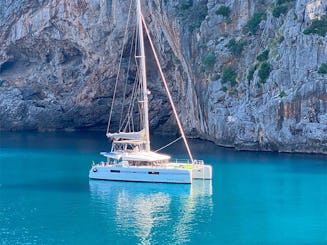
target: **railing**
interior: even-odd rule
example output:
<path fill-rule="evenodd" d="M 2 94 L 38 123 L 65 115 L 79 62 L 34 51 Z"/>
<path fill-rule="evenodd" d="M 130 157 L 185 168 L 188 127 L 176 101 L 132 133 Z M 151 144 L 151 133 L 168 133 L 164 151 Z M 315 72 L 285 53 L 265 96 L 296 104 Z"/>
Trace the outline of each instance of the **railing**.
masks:
<path fill-rule="evenodd" d="M 179 163 L 190 164 L 191 163 L 189 159 L 171 159 L 171 161 L 169 162 L 174 163 Z"/>
<path fill-rule="evenodd" d="M 191 164 L 192 162 L 191 163 L 190 159 L 171 159 L 171 163 Z M 202 160 L 194 160 L 193 164 L 200 165 L 204 165 L 204 161 Z"/>
<path fill-rule="evenodd" d="M 194 164 L 200 165 L 204 165 L 204 161 L 202 160 L 194 160 Z"/>

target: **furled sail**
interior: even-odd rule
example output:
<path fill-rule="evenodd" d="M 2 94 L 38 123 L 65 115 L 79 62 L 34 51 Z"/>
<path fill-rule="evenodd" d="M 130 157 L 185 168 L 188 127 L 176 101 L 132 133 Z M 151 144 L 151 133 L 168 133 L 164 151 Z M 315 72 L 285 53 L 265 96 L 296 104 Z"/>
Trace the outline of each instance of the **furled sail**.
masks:
<path fill-rule="evenodd" d="M 108 132 L 106 135 L 107 137 L 112 139 L 115 140 L 138 140 L 145 141 L 146 139 L 145 131 L 143 128 L 143 130 L 136 132 L 128 132 L 110 133 Z"/>

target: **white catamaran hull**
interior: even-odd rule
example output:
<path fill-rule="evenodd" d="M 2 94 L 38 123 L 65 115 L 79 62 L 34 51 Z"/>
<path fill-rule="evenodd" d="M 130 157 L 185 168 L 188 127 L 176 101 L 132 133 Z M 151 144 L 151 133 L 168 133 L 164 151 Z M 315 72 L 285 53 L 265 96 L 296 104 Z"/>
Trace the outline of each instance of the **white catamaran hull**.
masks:
<path fill-rule="evenodd" d="M 174 168 L 146 167 L 126 167 L 114 165 L 96 165 L 91 168 L 89 175 L 90 179 L 106 180 L 119 181 L 144 182 L 171 183 L 179 183 L 188 184 L 192 183 L 192 179 L 203 179 L 212 180 L 212 167 L 209 165 L 204 165 L 196 166 L 192 169 Z"/>
<path fill-rule="evenodd" d="M 92 179 L 105 180 L 120 181 L 143 182 L 168 183 L 173 183 L 190 184 L 192 181 L 192 171 L 185 169 L 170 169 L 150 167 L 124 167 L 112 165 L 106 166 L 92 166 L 92 167 L 89 173 L 89 178 Z"/>

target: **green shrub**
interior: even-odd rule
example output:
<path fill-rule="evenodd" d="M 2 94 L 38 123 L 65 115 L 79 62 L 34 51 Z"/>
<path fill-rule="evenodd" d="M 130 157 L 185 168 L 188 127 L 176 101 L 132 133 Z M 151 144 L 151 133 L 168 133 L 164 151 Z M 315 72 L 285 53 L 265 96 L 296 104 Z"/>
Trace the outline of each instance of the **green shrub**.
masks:
<path fill-rule="evenodd" d="M 223 68 L 222 82 L 223 84 L 229 82 L 231 83 L 231 86 L 235 86 L 236 84 L 236 78 L 237 76 L 235 70 L 232 66 L 228 66 Z"/>
<path fill-rule="evenodd" d="M 322 63 L 319 68 L 318 73 L 323 74 L 327 74 L 327 63 Z"/>
<path fill-rule="evenodd" d="M 282 43 L 285 39 L 284 35 L 283 37 L 282 35 L 278 40 L 279 43 Z"/>
<path fill-rule="evenodd" d="M 0 78 L 0 86 L 1 88 L 3 84 L 4 85 L 6 82 L 6 80 L 1 80 Z"/>
<path fill-rule="evenodd" d="M 286 5 L 279 5 L 281 6 L 277 6 L 273 9 L 272 14 L 274 17 L 279 18 L 281 14 L 283 14 L 287 13 L 288 9 L 288 6 Z"/>
<path fill-rule="evenodd" d="M 248 22 L 246 26 L 246 30 L 252 34 L 256 34 L 259 28 L 259 25 L 261 21 L 266 19 L 266 13 L 262 12 L 257 12 L 259 13 L 255 13 L 251 19 Z"/>
<path fill-rule="evenodd" d="M 260 81 L 261 83 L 265 83 L 268 78 L 270 74 L 271 68 L 270 64 L 266 62 L 265 62 L 260 65 L 260 68 L 258 72 L 258 77 L 259 75 Z"/>
<path fill-rule="evenodd" d="M 172 58 L 173 64 L 176 65 L 180 64 L 181 62 L 179 58 L 175 55 L 173 55 Z"/>
<path fill-rule="evenodd" d="M 277 0 L 276 3 L 276 5 L 282 5 L 282 4 L 294 2 L 296 0 Z"/>
<path fill-rule="evenodd" d="M 261 62 L 266 61 L 268 59 L 269 55 L 269 50 L 268 49 L 264 51 L 256 57 L 257 60 Z"/>
<path fill-rule="evenodd" d="M 256 65 L 254 66 L 253 66 L 249 69 L 247 77 L 248 82 L 252 81 L 254 76 L 254 72 L 256 71 L 257 67 L 257 65 Z"/>
<path fill-rule="evenodd" d="M 218 15 L 221 15 L 225 17 L 229 17 L 231 11 L 229 7 L 224 5 L 220 7 L 219 8 L 215 13 Z"/>
<path fill-rule="evenodd" d="M 233 55 L 238 56 L 240 56 L 243 50 L 246 43 L 245 41 L 238 41 L 238 42 L 234 39 L 236 38 L 232 38 L 226 46 L 230 51 Z"/>
<path fill-rule="evenodd" d="M 208 66 L 206 67 L 210 66 L 209 67 L 213 66 L 216 60 L 216 59 L 215 55 L 211 54 L 207 54 L 204 58 L 203 63 L 204 61 L 204 65 Z"/>
<path fill-rule="evenodd" d="M 193 5 L 193 0 L 185 0 L 181 3 L 180 8 L 182 10 L 186 10 L 192 7 Z"/>
<path fill-rule="evenodd" d="M 231 86 L 233 87 L 237 84 L 236 79 L 236 73 L 235 75 L 235 79 L 230 81 Z"/>
<path fill-rule="evenodd" d="M 321 36 L 325 36 L 327 32 L 327 15 L 325 15 L 318 19 L 314 20 L 310 26 L 302 32 L 306 35 L 312 34 L 316 34 Z"/>
<path fill-rule="evenodd" d="M 280 98 L 282 98 L 288 95 L 283 91 L 281 91 L 279 95 Z"/>
<path fill-rule="evenodd" d="M 223 86 L 222 89 L 222 91 L 226 93 L 228 89 L 226 88 L 228 87 Z"/>

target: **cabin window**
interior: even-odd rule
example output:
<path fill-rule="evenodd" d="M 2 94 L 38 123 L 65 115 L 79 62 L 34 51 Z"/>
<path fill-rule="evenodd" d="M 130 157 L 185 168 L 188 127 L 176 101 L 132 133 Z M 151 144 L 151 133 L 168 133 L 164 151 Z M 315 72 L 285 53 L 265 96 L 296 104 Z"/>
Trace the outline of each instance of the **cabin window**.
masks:
<path fill-rule="evenodd" d="M 157 174 L 158 176 L 159 172 L 153 171 L 149 171 L 148 174 Z"/>
<path fill-rule="evenodd" d="M 120 170 L 110 170 L 110 172 L 115 173 L 120 173 Z"/>

